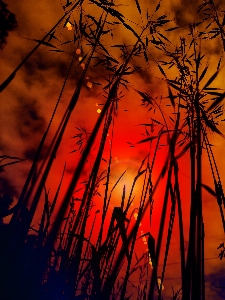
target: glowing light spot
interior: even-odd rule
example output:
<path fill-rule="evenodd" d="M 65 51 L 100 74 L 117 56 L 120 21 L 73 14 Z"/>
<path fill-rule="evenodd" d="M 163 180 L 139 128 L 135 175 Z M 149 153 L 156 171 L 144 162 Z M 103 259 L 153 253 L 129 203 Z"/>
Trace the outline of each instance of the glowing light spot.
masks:
<path fill-rule="evenodd" d="M 99 104 L 95 105 L 98 106 L 98 105 Z M 109 136 L 109 134 L 106 135 Z"/>
<path fill-rule="evenodd" d="M 134 217 L 136 221 L 137 220 L 138 214 L 139 213 L 134 213 Z"/>
<path fill-rule="evenodd" d="M 82 62 L 81 66 L 84 70 L 85 67 L 85 64 L 83 63 Z"/>
<path fill-rule="evenodd" d="M 72 30 L 72 24 L 69 22 L 67 22 L 66 26 L 68 30 Z"/>
<path fill-rule="evenodd" d="M 98 109 L 97 112 L 100 113 L 101 113 L 101 109 Z"/>
<path fill-rule="evenodd" d="M 92 83 L 91 82 L 87 82 L 87 86 L 88 88 L 92 88 Z"/>
<path fill-rule="evenodd" d="M 76 49 L 76 54 L 80 54 L 81 53 L 81 49 Z"/>
<path fill-rule="evenodd" d="M 140 221 L 139 228 L 142 224 Z"/>
<path fill-rule="evenodd" d="M 159 278 L 157 279 L 158 283 L 159 289 L 164 290 L 164 287 L 162 283 L 161 284 L 161 279 Z"/>
<path fill-rule="evenodd" d="M 149 264 L 151 267 L 152 270 L 153 268 L 153 266 L 150 255 L 149 256 Z"/>
<path fill-rule="evenodd" d="M 98 103 L 96 103 L 96 106 L 98 106 Z"/>
<path fill-rule="evenodd" d="M 90 77 L 86 77 L 87 81 L 89 78 Z"/>
<path fill-rule="evenodd" d="M 83 57 L 80 56 L 78 59 L 80 60 L 78 61 L 81 61 Z"/>

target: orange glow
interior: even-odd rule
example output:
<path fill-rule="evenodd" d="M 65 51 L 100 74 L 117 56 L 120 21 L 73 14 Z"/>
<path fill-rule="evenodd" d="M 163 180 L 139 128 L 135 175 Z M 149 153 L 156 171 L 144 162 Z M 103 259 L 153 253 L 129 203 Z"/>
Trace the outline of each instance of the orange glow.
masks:
<path fill-rule="evenodd" d="M 72 26 L 70 22 L 67 22 L 66 27 L 69 29 L 67 30 L 72 30 Z"/>
<path fill-rule="evenodd" d="M 15 204 L 18 200 L 40 144 L 51 119 L 51 124 L 26 195 L 31 195 L 26 207 L 30 210 L 38 188 L 52 157 L 52 164 L 46 177 L 32 222 L 33 228 L 38 231 L 43 210 L 54 201 L 64 168 L 64 175 L 51 221 L 51 229 L 66 200 L 70 198 L 63 221 L 74 200 L 76 215 L 84 202 L 90 200 L 87 222 L 84 232 L 84 240 L 92 250 L 96 247 L 104 210 L 103 205 L 107 206 L 102 236 L 102 246 L 107 237 L 111 222 L 119 233 L 118 252 L 125 247 L 127 238 L 136 224 L 142 203 L 144 212 L 137 231 L 134 254 L 139 258 L 144 254 L 150 272 L 146 277 L 149 284 L 156 262 L 149 252 L 148 233 L 154 238 L 156 248 L 162 221 L 163 205 L 167 202 L 157 270 L 157 281 L 163 297 L 171 299 L 171 286 L 178 290 L 182 285 L 181 267 L 180 224 L 178 204 L 180 195 L 181 203 L 185 259 L 187 259 L 190 229 L 191 199 L 202 198 L 202 218 L 204 226 L 206 290 L 210 298 L 221 300 L 225 297 L 214 284 L 223 285 L 219 275 L 224 270 L 218 258 L 217 244 L 222 243 L 224 235 L 221 211 L 225 213 L 225 206 L 219 207 L 217 202 L 225 200 L 215 188 L 215 182 L 224 185 L 225 180 L 224 153 L 225 143 L 224 134 L 224 55 L 225 47 L 220 35 L 225 25 L 223 1 L 217 1 L 216 9 L 222 9 L 217 15 L 220 21 L 210 24 L 203 12 L 197 13 L 199 4 L 205 1 L 171 1 L 138 1 L 119 2 L 112 6 L 103 1 L 90 3 L 86 0 L 81 6 L 77 5 L 73 12 L 69 12 L 72 6 L 48 1 L 47 5 L 35 0 L 31 10 L 23 0 L 21 6 L 15 1 L 8 1 L 18 17 L 19 28 L 9 34 L 8 43 L 1 53 L 0 85 L 11 74 L 8 86 L 2 91 L 0 123 L 1 127 L 0 164 L 5 163 L 4 155 L 19 158 L 18 162 L 0 168 L 0 194 L 12 193 Z M 65 18 L 42 41 L 43 31 L 48 32 L 64 12 Z M 122 221 L 118 215 L 113 219 L 114 208 L 119 208 L 124 212 L 129 203 L 129 207 Z M 161 285 L 166 246 L 170 242 L 165 276 Z M 15 73 L 14 70 L 37 44 L 38 48 Z M 199 205 L 194 220 L 196 227 L 201 216 Z M 175 216 L 170 241 L 168 240 L 170 221 Z M 201 157 L 202 169 L 199 173 L 197 157 Z M 124 240 L 122 224 L 128 229 Z M 4 222 L 9 223 L 12 216 L 6 216 Z M 134 274 L 133 281 L 138 284 L 139 278 Z M 91 231 L 90 245 L 86 242 Z M 107 22 L 99 29 L 105 17 Z M 175 183 L 178 175 L 179 188 Z M 99 41 L 95 40 L 102 31 Z M 218 22 L 222 23 L 217 32 Z M 74 176 L 80 171 L 78 179 Z M 138 299 L 135 294 L 131 300 Z M 136 264 L 135 257 L 131 264 Z M 101 253 L 101 247 L 96 253 Z M 214 158 L 217 163 L 214 167 Z"/>
<path fill-rule="evenodd" d="M 91 82 L 87 82 L 87 86 L 88 88 L 92 88 L 92 83 Z"/>

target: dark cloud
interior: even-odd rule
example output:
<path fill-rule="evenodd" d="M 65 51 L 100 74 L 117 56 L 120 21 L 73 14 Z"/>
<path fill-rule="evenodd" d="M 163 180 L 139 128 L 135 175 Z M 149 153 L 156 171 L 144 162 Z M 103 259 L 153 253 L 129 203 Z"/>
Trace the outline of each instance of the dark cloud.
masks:
<path fill-rule="evenodd" d="M 37 151 L 37 148 L 32 148 L 34 147 L 27 149 L 24 151 L 24 157 L 28 159 L 33 160 Z"/>
<path fill-rule="evenodd" d="M 71 57 L 66 53 L 51 52 L 51 47 L 42 45 L 29 59 L 19 72 L 13 82 L 8 86 L 13 88 L 10 95 L 14 101 L 8 101 L 8 121 L 11 131 L 15 129 L 16 133 L 7 139 L 5 135 L 0 148 L 6 153 L 10 153 L 29 160 L 33 160 L 40 140 L 47 126 L 47 122 L 50 118 L 53 108 L 53 103 L 57 98 L 68 68 Z M 19 25 L 18 35 L 8 46 L 9 51 L 5 57 L 8 65 L 14 67 L 18 64 L 17 60 L 13 61 L 15 55 L 21 61 L 37 43 L 22 37 L 39 39 L 44 36 L 46 31 L 54 25 L 53 19 L 49 20 L 40 14 L 42 5 L 43 10 L 51 12 L 51 16 L 56 15 L 54 10 L 49 10 L 50 6 L 54 7 L 55 1 L 21 1 L 10 0 L 18 15 Z M 127 99 L 128 112 L 123 114 L 119 132 L 116 136 L 118 157 L 132 156 L 128 163 L 132 171 L 140 166 L 140 158 L 144 157 L 145 153 L 142 147 L 137 151 L 135 157 L 124 145 L 127 141 L 134 142 L 141 139 L 133 128 L 134 123 L 145 123 L 137 120 L 136 116 L 141 117 L 142 110 L 138 105 L 138 110 L 134 104 L 136 99 L 140 102 L 140 96 L 135 94 L 133 98 Z M 163 93 L 162 81 L 156 80 L 155 77 L 162 78 L 157 65 L 150 61 L 148 66 L 143 57 L 140 61 L 134 59 L 134 63 L 143 67 L 130 82 L 134 83 L 134 87 L 154 97 Z M 90 91 L 83 89 L 75 112 L 76 122 L 85 120 L 89 125 L 93 123 L 96 115 L 89 113 L 89 106 L 94 111 L 96 102 L 102 102 L 99 97 L 93 98 L 103 86 L 94 85 Z M 196 10 L 200 1 L 185 1 L 181 0 L 172 6 L 172 12 L 178 25 L 187 25 L 192 21 L 197 19 Z M 22 172 L 16 173 L 21 176 L 15 176 L 15 168 L 9 175 L 5 172 L 0 175 L 5 177 L 0 180 L 0 192 L 17 195 L 15 187 L 19 190 L 25 180 L 28 168 L 21 163 Z M 206 277 L 206 282 L 208 286 L 207 292 L 212 290 L 214 297 L 206 297 L 207 300 L 214 299 L 224 299 L 224 289 L 219 289 L 218 286 L 224 286 L 223 273 L 221 272 Z M 73 68 L 64 98 L 60 104 L 68 103 L 74 89 L 76 81 L 82 70 L 81 66 Z M 68 176 L 73 173 L 78 160 L 77 156 L 68 153 L 75 148 L 64 143 L 62 149 L 69 155 L 65 158 L 72 161 L 67 166 Z M 102 82 L 102 68 L 93 66 L 98 61 L 93 59 L 87 75 L 93 82 Z M 90 158 L 82 173 L 82 180 L 87 178 L 90 174 L 89 163 L 93 161 L 94 155 Z M 66 40 L 68 33 L 65 29 L 56 33 L 57 38 Z M 174 44 L 179 43 L 178 34 L 172 31 L 171 35 L 175 39 L 170 41 Z M 109 40 L 103 39 L 103 44 L 111 53 Z M 128 31 L 118 30 L 118 36 L 128 35 Z M 157 60 L 161 59 L 160 55 L 152 51 L 153 57 Z M 119 174 L 109 179 L 112 184 L 117 180 Z M 53 40 L 49 42 L 59 45 L 61 41 Z M 123 141 L 122 132 L 128 128 Z M 47 146 L 41 154 L 41 160 L 46 152 Z M 26 9 L 32 2 L 35 8 Z M 70 43 L 67 48 L 62 48 L 70 53 Z M 14 123 L 10 124 L 11 111 Z M 112 52 L 119 61 L 119 54 Z M 61 120 L 57 113 L 56 121 Z M 90 47 L 86 45 L 85 54 Z M 60 105 L 61 110 L 64 112 L 64 107 Z M 188 245 L 185 240 L 185 251 Z M 124 78 L 130 80 L 131 75 Z M 159 1 L 154 1 L 155 7 Z M 79 61 L 77 55 L 75 63 Z M 2 109 L 2 115 L 6 111 Z M 127 128 L 123 127 L 126 122 Z M 115 45 L 117 41 L 115 34 Z M 129 44 L 134 42 L 128 40 Z M 7 68 L 5 74 L 9 73 Z M 10 132 L 7 127 L 5 131 Z M 40 28 L 45 28 L 42 32 Z M 58 158 L 61 153 L 57 153 Z M 129 113 L 133 110 L 134 114 Z"/>
<path fill-rule="evenodd" d="M 17 130 L 21 138 L 26 142 L 30 141 L 31 140 L 35 140 L 37 135 L 44 132 L 44 130 L 46 127 L 46 122 L 40 111 L 40 106 L 35 98 L 29 97 L 31 98 L 25 97 L 27 98 L 19 97 L 18 100 L 18 105 L 15 109 L 16 127 Z"/>
<path fill-rule="evenodd" d="M 7 194 L 13 197 L 14 196 L 18 196 L 18 193 L 16 189 L 12 183 L 11 179 L 7 179 L 6 177 L 0 176 L 0 194 Z"/>
<path fill-rule="evenodd" d="M 184 26 L 194 22 L 198 22 L 200 18 L 200 14 L 197 14 L 197 10 L 202 1 L 198 0 L 182 0 L 180 1 L 176 1 L 176 5 L 175 3 L 171 6 L 172 10 L 173 13 L 175 17 L 175 21 L 178 26 Z"/>
<path fill-rule="evenodd" d="M 223 265 L 224 267 L 224 261 L 221 261 L 221 267 L 218 271 L 218 269 L 215 269 L 213 273 L 205 276 L 205 281 L 207 286 L 209 286 L 208 293 L 208 299 L 215 299 L 220 300 L 225 299 L 225 285 L 224 270 Z"/>
<path fill-rule="evenodd" d="M 65 57 L 65 54 L 59 53 L 48 53 L 48 51 L 40 52 L 35 53 L 24 65 L 24 74 L 23 79 L 25 83 L 29 86 L 35 85 L 36 81 L 40 82 L 43 87 L 47 87 L 49 79 L 53 77 L 52 76 L 61 78 L 65 78 L 68 70 L 69 64 L 68 57 Z"/>
<path fill-rule="evenodd" d="M 26 149 L 23 152 L 23 158 L 26 159 L 33 161 L 37 152 L 37 148 L 38 144 L 36 146 L 32 146 L 28 144 Z M 39 160 L 45 159 L 44 158 L 46 153 L 48 149 L 48 146 L 46 145 L 44 145 L 40 155 L 39 156 Z"/>
<path fill-rule="evenodd" d="M 205 51 L 209 52 L 208 53 L 208 55 L 213 56 L 213 55 L 218 56 L 222 56 L 222 51 L 223 47 L 222 42 L 220 37 L 217 37 L 212 40 L 214 41 L 210 43 L 211 45 L 211 47 L 208 46 L 207 48 L 205 45 Z"/>
<path fill-rule="evenodd" d="M 37 1 L 32 1 L 20 0 L 22 1 L 7 0 L 7 4 L 9 5 L 9 8 L 16 16 L 18 27 L 16 30 L 19 34 L 26 37 L 29 36 L 33 36 L 33 38 L 39 38 L 41 34 L 43 35 L 46 30 L 50 29 L 59 18 L 62 13 L 61 4 L 60 6 L 60 1 L 47 1 L 43 0 Z"/>

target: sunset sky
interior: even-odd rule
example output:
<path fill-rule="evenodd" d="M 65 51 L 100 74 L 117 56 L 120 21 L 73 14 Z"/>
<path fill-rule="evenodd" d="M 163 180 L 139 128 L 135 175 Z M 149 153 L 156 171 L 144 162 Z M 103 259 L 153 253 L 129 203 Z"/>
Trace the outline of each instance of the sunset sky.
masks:
<path fill-rule="evenodd" d="M 41 45 L 19 70 L 13 80 L 0 95 L 1 106 L 0 115 L 0 154 L 26 159 L 18 164 L 7 166 L 0 175 L 0 193 L 8 193 L 12 195 L 16 204 L 41 138 L 46 129 L 63 85 L 74 52 L 76 49 L 75 60 L 70 73 L 43 151 L 43 158 L 48 149 L 52 139 L 76 87 L 77 81 L 84 67 L 78 62 L 89 52 L 90 47 L 85 39 L 74 42 L 75 22 L 79 23 L 80 7 L 69 18 L 63 21 L 56 29 L 52 38 L 45 40 L 55 46 Z M 150 156 L 154 154 L 155 139 L 150 150 L 150 143 L 137 143 L 149 135 L 156 136 L 164 123 L 164 116 L 170 129 L 175 125 L 168 115 L 173 116 L 173 109 L 168 98 L 168 91 L 165 79 L 155 61 L 160 62 L 169 58 L 152 43 L 148 48 L 148 61 L 142 56 L 133 58 L 131 68 L 135 65 L 140 66 L 139 72 L 124 77 L 127 81 L 127 90 L 124 85 L 120 87 L 121 97 L 115 117 L 109 133 L 101 167 L 101 172 L 107 169 L 111 144 L 112 142 L 112 173 L 110 179 L 111 188 L 126 169 L 126 172 L 112 194 L 111 213 L 114 206 L 120 206 L 121 198 L 124 184 L 128 195 L 142 161 L 150 151 Z M 107 83 L 108 73 L 96 65 L 98 59 L 92 60 L 83 84 L 80 97 L 69 122 L 45 188 L 50 189 L 49 196 L 53 197 L 60 180 L 66 162 L 66 170 L 60 195 L 62 200 L 80 156 L 75 137 L 84 127 L 87 133 L 91 132 L 100 114 L 106 99 L 102 89 Z M 18 26 L 14 31 L 9 33 L 6 46 L 0 53 L 0 84 L 4 81 L 19 64 L 64 14 L 63 6 L 68 2 L 64 0 L 45 1 L 23 0 L 19 1 L 5 0 L 8 5 L 8 9 L 16 15 Z M 161 1 L 157 10 L 158 1 L 140 1 L 141 15 L 134 0 L 119 1 L 117 9 L 125 16 L 125 19 L 139 35 L 146 21 L 146 11 L 154 20 L 166 14 L 170 22 L 160 29 L 161 33 L 168 38 L 169 42 L 164 39 L 168 46 L 167 50 L 174 51 L 180 44 L 180 38 L 185 37 L 187 45 L 190 43 L 189 24 L 201 20 L 201 15 L 195 12 L 202 1 L 183 0 Z M 224 277 L 225 261 L 218 258 L 219 251 L 217 247 L 225 240 L 219 209 L 215 198 L 203 189 L 203 215 L 205 227 L 205 264 L 206 300 L 216 299 L 221 300 L 225 298 L 225 281 Z M 181 285 L 180 270 L 179 237 L 178 220 L 176 216 L 164 283 L 165 288 L 162 295 L 167 299 L 172 296 L 172 285 L 176 291 Z M 113 58 L 122 63 L 121 51 L 114 45 L 134 45 L 137 39 L 132 32 L 118 24 L 107 24 L 105 29 L 107 33 L 102 37 L 101 42 Z M 215 72 L 220 56 L 222 68 L 213 85 L 222 89 L 224 72 L 224 55 L 221 40 L 217 38 L 212 40 L 203 40 L 199 45 L 202 54 L 207 54 L 200 70 L 209 62 L 209 68 L 203 83 Z M 187 247 L 189 230 L 190 184 L 189 150 L 180 160 L 179 164 L 185 241 Z M 157 238 L 165 185 L 165 177 L 160 182 L 155 194 L 152 224 L 150 226 L 148 210 L 142 222 L 139 235 L 149 231 Z M 225 183 L 225 164 L 224 155 L 225 139 L 217 134 L 209 130 L 208 134 L 223 184 Z M 153 175 L 153 186 L 159 175 L 167 155 L 167 140 L 165 135 L 159 143 Z M 101 131 L 82 174 L 81 182 L 87 180 L 96 155 Z M 203 153 L 203 182 L 214 189 L 207 153 Z M 97 20 L 100 16 L 100 9 L 94 4 L 84 0 L 83 15 L 95 16 Z M 142 96 L 136 90 L 149 94 L 157 104 L 151 111 L 141 103 Z M 141 193 L 143 178 L 139 179 L 135 188 L 133 209 L 138 205 Z M 95 198 L 96 210 L 101 208 L 104 191 L 104 179 L 99 186 L 99 194 Z M 172 69 L 162 66 L 168 77 L 174 79 L 176 75 Z M 160 259 L 159 270 L 162 265 L 165 246 L 164 236 Z M 137 242 L 139 250 L 145 251 L 146 246 L 140 238 Z M 224 124 L 220 121 L 219 130 L 225 134 Z M 38 213 L 33 220 L 34 225 L 38 223 Z M 116 18 L 109 17 L 109 22 L 117 22 Z M 177 26 L 181 27 L 173 31 L 166 30 Z M 81 188 L 83 183 L 78 183 L 77 189 Z M 142 124 L 154 124 L 146 127 Z M 101 57 L 101 52 L 94 55 Z M 168 215 L 171 208 L 169 202 Z M 151 119 L 158 120 L 159 124 Z M 221 116 L 218 121 L 225 117 Z"/>

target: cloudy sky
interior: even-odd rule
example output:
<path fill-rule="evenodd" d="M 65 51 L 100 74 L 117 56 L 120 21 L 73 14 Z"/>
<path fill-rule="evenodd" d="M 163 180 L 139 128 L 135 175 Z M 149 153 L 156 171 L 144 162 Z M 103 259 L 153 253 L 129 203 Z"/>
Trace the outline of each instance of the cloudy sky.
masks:
<path fill-rule="evenodd" d="M 41 159 L 45 156 L 55 132 L 73 94 L 84 67 L 79 61 L 90 51 L 90 46 L 84 37 L 75 41 L 76 27 L 79 22 L 81 9 L 79 6 L 69 19 L 65 18 L 55 30 L 53 35 L 44 40 L 54 46 L 42 44 L 18 71 L 15 78 L 1 94 L 0 127 L 1 125 L 0 154 L 26 159 L 15 165 L 7 166 L 1 174 L 0 192 L 12 194 L 16 202 L 21 191 L 41 138 L 46 129 L 58 99 L 74 54 L 75 59 L 71 69 L 43 150 Z M 169 117 L 173 111 L 168 98 L 168 91 L 162 74 L 155 61 L 161 62 L 169 58 L 157 48 L 157 44 L 150 43 L 147 53 L 148 61 L 146 61 L 143 54 L 133 57 L 130 67 L 139 66 L 138 72 L 125 77 L 127 87 L 121 86 L 117 113 L 114 119 L 113 136 L 111 127 L 104 155 L 107 162 L 109 158 L 109 152 L 112 142 L 112 169 L 111 182 L 112 186 L 123 172 L 127 171 L 115 190 L 113 207 L 119 205 L 124 183 L 129 192 L 132 181 L 149 150 L 149 144 L 136 144 L 147 136 L 150 127 L 141 125 L 153 123 L 151 135 L 155 135 L 161 127 L 159 123 L 153 122 L 152 118 L 164 124 L 163 115 L 171 129 L 174 123 Z M 91 62 L 82 86 L 81 95 L 69 121 L 48 180 L 46 186 L 53 196 L 66 162 L 66 174 L 61 193 L 63 197 L 79 158 L 75 137 L 84 127 L 87 133 L 91 132 L 105 101 L 105 94 L 102 89 L 107 83 L 108 74 L 103 67 L 96 65 L 103 52 L 99 50 Z M 24 0 L 20 1 L 7 0 L 8 7 L 16 16 L 18 27 L 9 34 L 6 45 L 0 54 L 0 82 L 3 82 L 37 44 L 64 14 L 65 0 L 45 1 Z M 195 13 L 202 1 L 161 1 L 157 10 L 158 1 L 151 1 L 151 5 L 144 1 L 140 1 L 141 15 L 134 1 L 120 1 L 117 8 L 125 17 L 126 22 L 140 35 L 146 21 L 147 14 L 154 20 L 166 14 L 171 22 L 160 29 L 161 34 L 169 39 L 162 38 L 169 52 L 180 46 L 180 38 L 185 37 L 187 45 L 190 43 L 189 24 L 201 20 L 203 15 Z M 215 198 L 203 192 L 203 209 L 205 228 L 205 249 L 206 299 L 225 299 L 225 289 L 218 288 L 225 285 L 222 276 L 225 260 L 219 261 L 217 246 L 225 240 L 219 210 Z M 127 45 L 132 48 L 137 39 L 132 32 L 120 24 L 111 24 L 119 20 L 109 16 L 109 22 L 104 29 L 106 33 L 101 37 L 101 43 L 114 59 L 122 63 L 121 50 L 114 45 Z M 165 296 L 172 296 L 172 286 L 177 290 L 180 285 L 180 266 L 178 230 L 178 222 L 175 218 L 175 225 L 165 282 Z M 206 79 L 214 72 L 221 56 L 221 65 L 224 64 L 222 42 L 217 38 L 213 40 L 206 39 L 199 42 L 200 51 L 206 55 L 200 71 L 209 62 L 209 67 Z M 190 173 L 187 154 L 180 161 L 180 176 L 186 245 L 188 238 L 188 223 L 190 203 L 189 195 Z M 143 232 L 150 231 L 156 238 L 158 229 L 165 186 L 163 179 L 155 196 L 155 210 L 153 216 L 153 224 L 149 230 L 148 216 L 143 221 L 142 228 Z M 224 139 L 209 130 L 209 141 L 214 145 L 213 149 L 223 183 L 225 182 L 225 163 L 223 157 Z M 101 10 L 95 5 L 85 1 L 82 10 L 84 23 L 93 24 L 91 17 L 99 18 Z M 167 151 L 165 138 L 162 142 L 157 155 L 153 180 L 157 178 L 164 163 Z M 157 103 L 162 112 L 151 110 L 140 104 L 142 97 L 135 90 L 148 93 Z M 203 182 L 213 188 L 213 181 L 211 177 L 207 155 L 203 153 Z M 90 171 L 97 150 L 93 148 L 81 179 L 86 179 Z M 224 68 L 214 83 L 218 87 L 223 88 L 222 83 Z M 173 69 L 164 69 L 173 80 L 175 76 Z M 141 188 L 141 182 L 135 191 L 137 201 Z M 102 161 L 102 171 L 107 168 L 107 163 Z M 173 27 L 181 27 L 174 31 L 166 31 Z M 219 124 L 220 131 L 225 132 L 224 126 Z M 99 206 L 102 200 L 100 196 L 96 201 Z M 145 247 L 140 239 L 140 247 Z M 143 38 L 149 38 L 149 32 Z M 162 247 L 162 253 L 165 246 L 165 242 Z M 104 186 L 100 186 L 101 193 Z"/>

